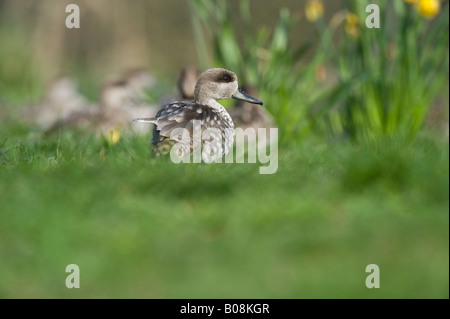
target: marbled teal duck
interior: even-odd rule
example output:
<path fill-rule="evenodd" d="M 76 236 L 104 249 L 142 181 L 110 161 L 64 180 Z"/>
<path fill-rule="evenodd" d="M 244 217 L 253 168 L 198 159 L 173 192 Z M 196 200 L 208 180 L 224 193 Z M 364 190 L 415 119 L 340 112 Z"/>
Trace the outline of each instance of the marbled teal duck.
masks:
<path fill-rule="evenodd" d="M 220 139 L 222 143 L 218 148 L 217 156 L 222 156 L 227 154 L 233 145 L 234 133 L 234 124 L 232 119 L 226 110 L 217 100 L 233 98 L 255 104 L 264 105 L 261 101 L 248 95 L 238 87 L 238 80 L 236 74 L 228 70 L 216 68 L 209 69 L 200 75 L 195 86 L 193 101 L 179 101 L 167 104 L 160 110 L 154 118 L 147 118 L 135 119 L 135 122 L 148 123 L 154 124 L 153 137 L 151 144 L 155 145 L 160 150 L 164 149 L 160 146 L 165 146 L 173 144 L 174 140 L 171 140 L 171 133 L 176 129 L 187 129 L 190 135 L 190 146 L 191 150 L 193 146 L 193 141 L 192 137 L 194 128 L 194 121 L 200 121 L 202 132 L 210 128 L 221 133 Z M 202 141 L 206 139 L 202 135 Z"/>

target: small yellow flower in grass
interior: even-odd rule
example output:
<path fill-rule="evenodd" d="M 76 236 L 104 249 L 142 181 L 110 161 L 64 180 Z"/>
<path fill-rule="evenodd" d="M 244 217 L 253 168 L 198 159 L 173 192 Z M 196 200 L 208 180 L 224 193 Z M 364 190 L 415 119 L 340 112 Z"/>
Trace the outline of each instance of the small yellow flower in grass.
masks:
<path fill-rule="evenodd" d="M 118 128 L 114 128 L 109 130 L 107 138 L 109 143 L 110 143 L 113 145 L 117 144 L 119 142 L 121 135 L 120 130 L 116 129 Z"/>
<path fill-rule="evenodd" d="M 359 20 L 356 14 L 352 13 L 348 13 L 346 17 L 345 32 L 351 36 L 355 38 L 357 38 L 360 34 L 360 29 Z"/>
<path fill-rule="evenodd" d="M 425 17 L 431 19 L 438 15 L 441 9 L 441 5 L 439 0 L 419 0 L 416 5 L 416 8 L 419 13 L 420 14 Z"/>
<path fill-rule="evenodd" d="M 324 13 L 324 8 L 322 0 L 309 0 L 306 5 L 305 10 L 306 17 L 310 22 L 314 22 L 323 17 Z"/>

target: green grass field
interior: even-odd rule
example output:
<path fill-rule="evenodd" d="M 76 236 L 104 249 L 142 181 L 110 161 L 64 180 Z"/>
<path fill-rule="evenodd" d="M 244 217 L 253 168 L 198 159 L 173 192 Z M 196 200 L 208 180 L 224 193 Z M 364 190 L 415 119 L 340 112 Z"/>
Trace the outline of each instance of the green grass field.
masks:
<path fill-rule="evenodd" d="M 449 18 L 447 1 L 378 1 L 381 29 L 367 26 L 369 0 L 284 2 L 279 6 L 260 1 L 192 0 L 180 3 L 136 1 L 132 4 L 103 1 L 82 7 L 82 30 L 62 30 L 67 16 L 61 3 L 53 1 L 0 1 L 0 162 L 0 298 L 449 298 L 449 141 L 441 132 L 448 123 Z M 159 82 L 147 91 L 149 104 L 158 104 L 174 89 L 179 66 L 198 63 L 201 68 L 223 67 L 238 73 L 240 85 L 252 85 L 278 125 L 280 141 L 278 171 L 275 175 L 259 175 L 260 164 L 173 164 L 169 159 L 150 157 L 149 136 L 133 136 L 123 132 L 117 145 L 70 129 L 45 137 L 20 123 L 20 108 L 43 100 L 52 76 L 66 75 L 79 85 L 82 94 L 104 107 L 102 84 L 110 76 L 135 64 L 149 67 Z M 80 266 L 81 289 L 69 289 L 65 286 L 67 264 Z M 381 288 L 366 288 L 367 265 L 379 265 Z M 259 17 L 265 14 L 274 23 L 266 26 Z M 196 47 L 197 62 L 190 56 Z"/>
<path fill-rule="evenodd" d="M 0 297 L 57 298 L 108 297 L 170 298 L 449 298 L 449 144 L 423 135 L 412 141 L 388 139 L 366 146 L 356 146 L 345 140 L 326 141 L 309 138 L 300 144 L 279 146 L 279 171 L 273 175 L 259 175 L 257 164 L 176 165 L 165 159 L 149 158 L 148 137 L 123 136 L 117 145 L 109 147 L 94 137 L 70 132 L 44 138 L 28 137 L 27 129 L 10 124 L 0 126 Z M 65 266 L 73 263 L 80 266 L 82 288 L 69 290 L 65 285 Z M 381 289 L 367 289 L 365 267 L 370 264 L 378 264 L 381 274 Z"/>

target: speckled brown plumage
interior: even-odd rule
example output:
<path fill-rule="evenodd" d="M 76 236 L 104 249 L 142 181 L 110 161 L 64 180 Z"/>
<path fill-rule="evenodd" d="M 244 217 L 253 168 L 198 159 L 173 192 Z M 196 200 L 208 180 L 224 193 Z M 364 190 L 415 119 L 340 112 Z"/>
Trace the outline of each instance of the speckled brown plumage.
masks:
<path fill-rule="evenodd" d="M 151 143 L 156 146 L 168 143 L 168 139 L 172 141 L 176 140 L 171 133 L 178 129 L 186 129 L 190 136 L 190 140 L 186 146 L 192 149 L 193 145 L 192 140 L 193 130 L 195 121 L 201 124 L 201 133 L 208 129 L 212 129 L 220 135 L 216 140 L 214 136 L 204 137 L 202 134 L 202 140 L 208 139 L 212 141 L 220 140 L 220 145 L 212 145 L 211 147 L 219 151 L 217 156 L 222 156 L 228 153 L 233 144 L 234 132 L 234 125 L 230 116 L 224 107 L 217 102 L 217 100 L 230 98 L 243 99 L 252 103 L 262 104 L 262 102 L 247 95 L 238 88 L 237 76 L 233 72 L 223 69 L 209 69 L 200 75 L 195 87 L 194 94 L 194 101 L 188 102 L 179 101 L 167 104 L 160 110 L 154 118 L 140 119 L 134 120 L 137 122 L 143 122 L 155 124 L 153 138 Z"/>

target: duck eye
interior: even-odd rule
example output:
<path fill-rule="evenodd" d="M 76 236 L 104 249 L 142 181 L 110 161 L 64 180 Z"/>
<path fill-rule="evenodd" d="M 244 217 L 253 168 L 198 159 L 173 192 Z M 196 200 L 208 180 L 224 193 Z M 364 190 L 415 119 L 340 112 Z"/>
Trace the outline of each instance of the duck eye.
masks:
<path fill-rule="evenodd" d="M 217 78 L 217 82 L 228 83 L 233 81 L 233 79 L 231 75 L 227 74 L 223 74 L 221 75 Z"/>

